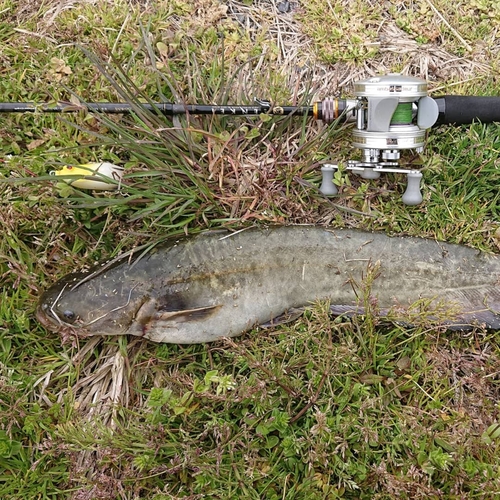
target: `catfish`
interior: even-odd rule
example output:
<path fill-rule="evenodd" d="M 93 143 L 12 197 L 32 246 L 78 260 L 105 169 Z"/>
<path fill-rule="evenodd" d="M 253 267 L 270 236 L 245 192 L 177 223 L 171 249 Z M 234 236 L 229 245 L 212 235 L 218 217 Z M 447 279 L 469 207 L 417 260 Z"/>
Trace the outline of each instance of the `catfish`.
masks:
<path fill-rule="evenodd" d="M 260 325 L 276 324 L 295 317 L 306 307 L 319 300 L 329 300 L 332 315 L 365 314 L 367 297 L 382 316 L 407 322 L 408 315 L 419 303 L 427 316 L 451 329 L 467 329 L 478 327 L 500 330 L 500 257 L 464 246 L 416 237 L 391 236 L 378 232 L 296 225 L 261 228 L 252 227 L 235 232 L 209 231 L 195 236 L 162 242 L 145 254 L 139 252 L 108 263 L 102 263 L 85 273 L 69 274 L 42 294 L 35 315 L 48 330 L 84 337 L 95 335 L 134 335 L 157 342 L 188 344 L 210 342 L 226 337 L 235 337 Z"/>

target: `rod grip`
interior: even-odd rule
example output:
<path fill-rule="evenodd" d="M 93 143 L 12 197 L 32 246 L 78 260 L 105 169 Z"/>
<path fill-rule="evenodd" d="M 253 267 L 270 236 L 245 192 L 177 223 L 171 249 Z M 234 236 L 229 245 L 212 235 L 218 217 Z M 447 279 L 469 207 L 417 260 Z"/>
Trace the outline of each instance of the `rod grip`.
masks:
<path fill-rule="evenodd" d="M 483 123 L 500 122 L 500 97 L 494 96 L 454 96 L 449 95 L 435 98 L 434 98 L 438 105 L 439 113 L 438 119 L 436 124 L 469 124 L 473 122 L 478 121 Z"/>

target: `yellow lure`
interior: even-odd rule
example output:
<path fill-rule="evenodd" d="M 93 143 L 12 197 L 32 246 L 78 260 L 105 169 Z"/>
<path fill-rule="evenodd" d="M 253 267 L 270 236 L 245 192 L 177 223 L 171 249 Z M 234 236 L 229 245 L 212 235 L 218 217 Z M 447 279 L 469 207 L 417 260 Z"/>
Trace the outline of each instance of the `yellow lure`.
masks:
<path fill-rule="evenodd" d="M 50 172 L 50 174 L 61 178 L 60 180 L 66 182 L 73 187 L 81 189 L 100 190 L 114 190 L 118 189 L 122 179 L 123 173 L 123 167 L 118 166 L 108 162 L 93 162 L 74 166 L 70 165 L 66 166 L 59 170 Z"/>

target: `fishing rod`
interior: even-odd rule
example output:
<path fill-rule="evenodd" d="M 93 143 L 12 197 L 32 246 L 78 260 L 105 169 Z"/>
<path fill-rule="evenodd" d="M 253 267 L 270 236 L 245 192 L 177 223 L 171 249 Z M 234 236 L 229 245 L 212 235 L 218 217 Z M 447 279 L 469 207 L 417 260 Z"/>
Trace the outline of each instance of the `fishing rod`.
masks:
<path fill-rule="evenodd" d="M 449 95 L 435 98 L 428 96 L 428 83 L 423 79 L 397 74 L 389 74 L 358 81 L 354 85 L 355 99 L 329 98 L 315 102 L 310 106 L 278 106 L 264 100 L 256 100 L 254 105 L 228 105 L 182 104 L 163 102 L 132 105 L 125 103 L 92 102 L 79 105 L 71 103 L 42 104 L 28 103 L 0 103 L 0 113 L 63 113 L 84 111 L 117 114 L 133 113 L 137 106 L 169 117 L 183 114 L 246 116 L 265 114 L 280 116 L 288 115 L 310 116 L 329 125 L 339 119 L 354 122 L 355 126 L 352 133 L 352 145 L 362 152 L 362 160 L 348 160 L 346 168 L 366 179 L 378 179 L 382 173 L 406 174 L 407 178 L 407 188 L 402 198 L 403 204 L 416 205 L 422 202 L 421 185 L 422 173 L 418 170 L 403 168 L 398 164 L 403 150 L 423 153 L 427 130 L 436 125 L 447 124 L 461 125 L 479 121 L 483 123 L 500 122 L 500 97 L 456 96 Z M 322 179 L 320 190 L 325 196 L 335 196 L 338 192 L 333 180 L 339 164 L 324 164 L 321 169 Z"/>
<path fill-rule="evenodd" d="M 336 120 L 348 109 L 352 109 L 357 100 L 336 98 L 327 98 L 322 101 L 318 101 L 311 106 L 290 106 L 271 105 L 270 101 L 255 99 L 256 105 L 236 105 L 178 104 L 166 102 L 140 103 L 140 107 L 146 110 L 159 113 L 169 117 L 188 114 L 199 115 L 225 115 L 242 116 L 266 114 L 281 116 L 287 115 L 310 116 L 329 124 Z M 476 120 L 485 123 L 500 121 L 500 97 L 491 97 L 457 96 L 450 95 L 432 98 L 438 104 L 439 114 L 436 125 L 447 124 L 469 124 Z M 61 102 L 50 104 L 0 102 L 0 113 L 48 113 L 95 112 L 109 114 L 128 114 L 134 112 L 134 106 L 126 103 L 92 102 L 80 104 Z"/>

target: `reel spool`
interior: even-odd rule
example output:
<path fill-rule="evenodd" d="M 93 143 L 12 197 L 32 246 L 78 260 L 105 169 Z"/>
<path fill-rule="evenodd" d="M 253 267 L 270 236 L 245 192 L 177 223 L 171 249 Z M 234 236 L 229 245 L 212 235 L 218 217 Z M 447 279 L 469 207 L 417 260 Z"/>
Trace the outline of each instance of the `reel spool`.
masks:
<path fill-rule="evenodd" d="M 362 160 L 349 160 L 346 168 L 358 174 L 365 179 L 378 179 L 382 173 L 398 173 L 407 175 L 408 185 L 401 201 L 408 205 L 418 205 L 422 200 L 420 185 L 422 174 L 417 170 L 408 170 L 398 166 L 402 151 L 408 149 L 420 154 L 424 149 L 426 131 L 436 123 L 439 115 L 438 103 L 428 95 L 428 86 L 426 80 L 395 74 L 389 74 L 359 81 L 355 85 L 355 100 L 351 118 L 356 124 L 352 134 L 352 145 L 362 151 Z M 324 195 L 333 196 L 338 192 L 332 181 L 338 164 L 323 165 L 322 171 L 323 179 L 320 190 Z"/>

